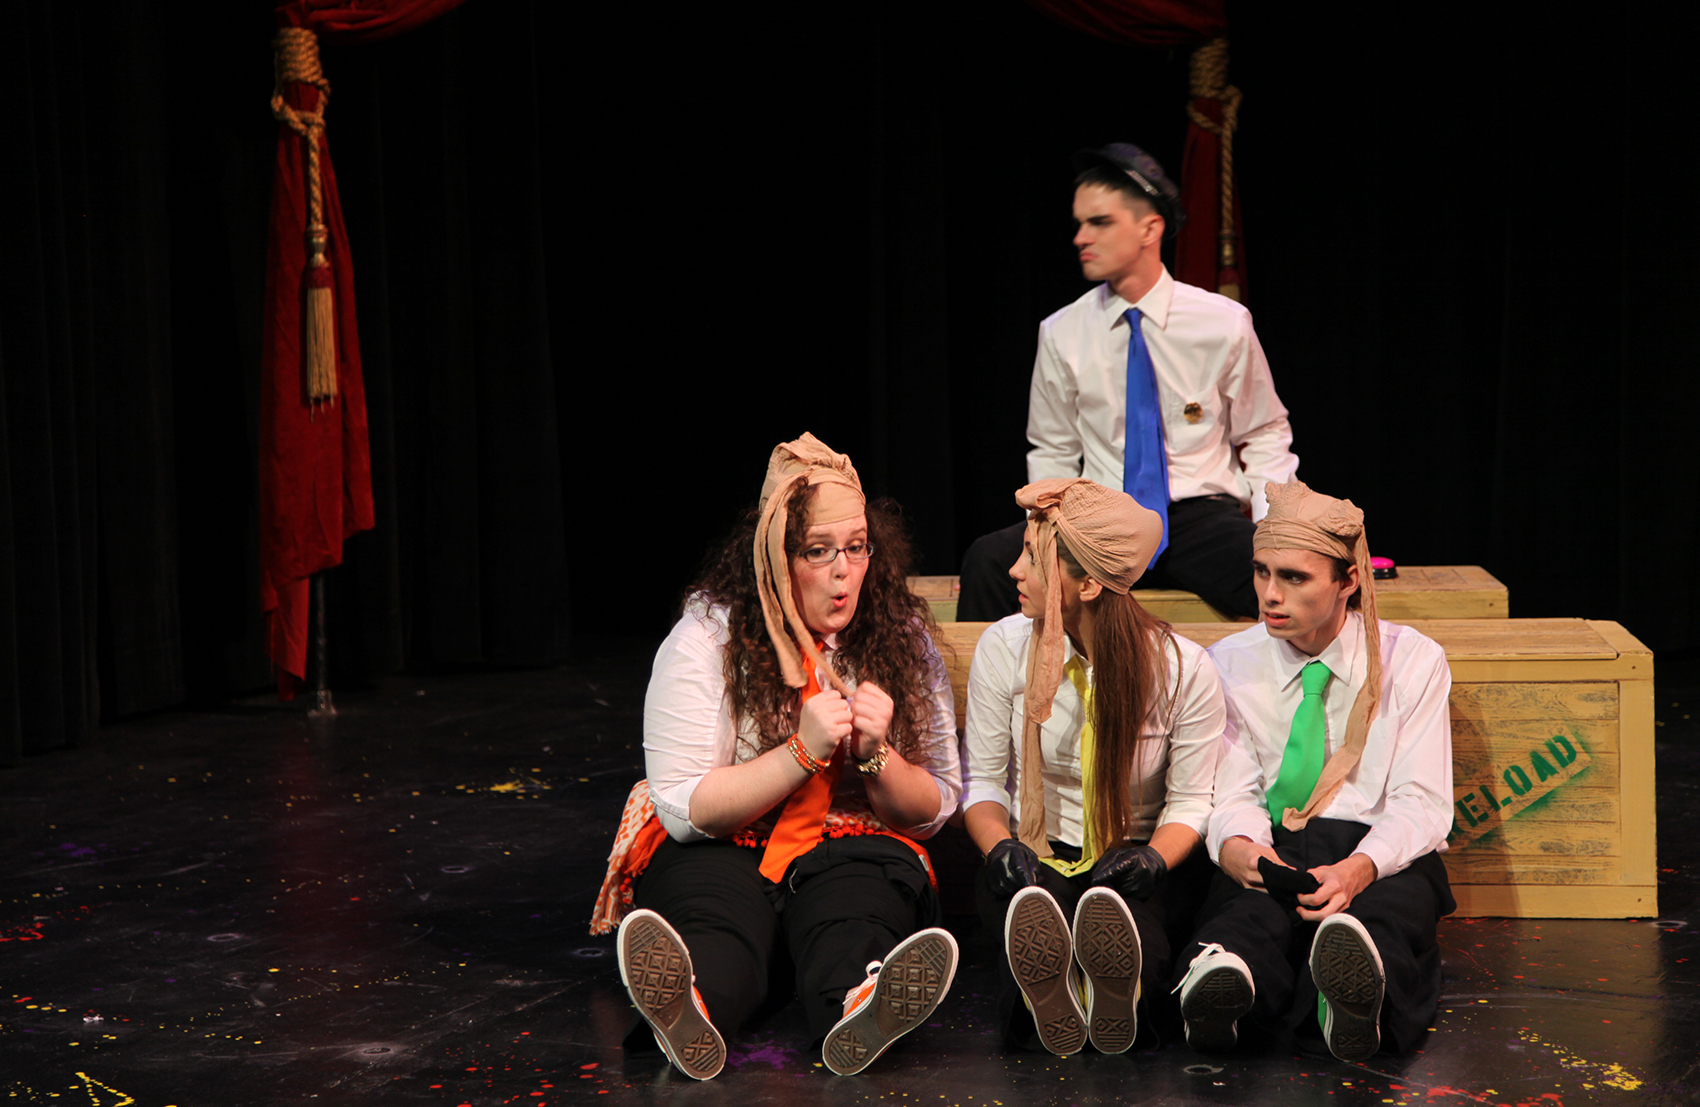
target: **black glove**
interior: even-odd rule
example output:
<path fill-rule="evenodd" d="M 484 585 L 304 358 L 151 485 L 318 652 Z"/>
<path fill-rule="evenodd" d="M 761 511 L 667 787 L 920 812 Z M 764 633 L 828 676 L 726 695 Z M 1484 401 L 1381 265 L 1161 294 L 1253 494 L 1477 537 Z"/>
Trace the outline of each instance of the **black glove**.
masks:
<path fill-rule="evenodd" d="M 1038 868 L 1040 863 L 1037 853 L 1014 837 L 999 841 L 988 853 L 986 859 L 988 887 L 999 899 L 1012 897 L 1023 888 L 1037 884 L 1039 880 Z"/>
<path fill-rule="evenodd" d="M 1125 899 L 1147 900 L 1155 890 L 1168 870 L 1167 864 L 1159 852 L 1147 844 L 1113 849 L 1103 854 L 1091 870 L 1091 883 L 1095 886 L 1109 886 Z"/>

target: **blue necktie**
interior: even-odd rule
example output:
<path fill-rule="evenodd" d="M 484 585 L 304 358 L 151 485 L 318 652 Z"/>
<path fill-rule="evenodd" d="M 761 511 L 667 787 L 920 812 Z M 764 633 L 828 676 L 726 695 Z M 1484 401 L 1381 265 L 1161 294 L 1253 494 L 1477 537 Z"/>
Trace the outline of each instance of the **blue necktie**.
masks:
<path fill-rule="evenodd" d="M 1163 534 L 1152 559 L 1153 565 L 1168 546 L 1168 506 L 1170 501 L 1163 427 L 1154 367 L 1141 328 L 1142 313 L 1136 308 L 1129 308 L 1124 314 L 1130 327 L 1127 369 L 1127 394 L 1124 460 L 1124 490 L 1141 505 L 1158 513 L 1163 523 Z"/>

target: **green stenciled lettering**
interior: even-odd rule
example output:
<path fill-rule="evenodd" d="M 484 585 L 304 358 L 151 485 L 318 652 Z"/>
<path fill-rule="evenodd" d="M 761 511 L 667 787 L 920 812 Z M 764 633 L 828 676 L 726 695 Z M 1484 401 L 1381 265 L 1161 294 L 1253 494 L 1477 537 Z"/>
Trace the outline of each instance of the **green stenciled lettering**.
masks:
<path fill-rule="evenodd" d="M 1463 818 L 1467 820 L 1470 827 L 1478 825 L 1479 820 L 1472 814 L 1471 810 L 1463 800 L 1455 802 L 1455 806 Z"/>
<path fill-rule="evenodd" d="M 1538 781 L 1544 781 L 1550 777 L 1558 775 L 1558 771 L 1538 751 L 1531 752 L 1531 762 L 1536 771 Z"/>
<path fill-rule="evenodd" d="M 1577 755 L 1575 748 L 1564 735 L 1555 735 L 1545 743 L 1546 747 L 1560 767 L 1568 766 L 1576 759 Z"/>
<path fill-rule="evenodd" d="M 1503 778 L 1510 789 L 1518 796 L 1527 794 L 1533 788 L 1526 772 L 1519 766 L 1512 766 L 1503 772 Z"/>

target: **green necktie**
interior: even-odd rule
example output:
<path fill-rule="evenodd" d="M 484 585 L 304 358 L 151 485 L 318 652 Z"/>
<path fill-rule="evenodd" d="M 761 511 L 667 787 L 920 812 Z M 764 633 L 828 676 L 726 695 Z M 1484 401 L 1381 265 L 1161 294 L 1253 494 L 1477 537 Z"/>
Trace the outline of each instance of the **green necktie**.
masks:
<path fill-rule="evenodd" d="M 1333 675 L 1324 662 L 1312 661 L 1301 671 L 1302 699 L 1294 714 L 1278 777 L 1267 793 L 1266 799 L 1273 825 L 1280 826 L 1285 808 L 1304 809 L 1323 769 L 1326 751 L 1325 720 L 1322 692 Z"/>

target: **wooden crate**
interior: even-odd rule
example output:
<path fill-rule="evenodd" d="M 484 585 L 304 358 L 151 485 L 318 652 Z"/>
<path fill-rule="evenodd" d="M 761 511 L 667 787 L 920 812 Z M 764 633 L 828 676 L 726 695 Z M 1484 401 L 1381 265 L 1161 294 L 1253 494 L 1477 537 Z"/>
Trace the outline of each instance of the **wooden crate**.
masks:
<path fill-rule="evenodd" d="M 1651 652 L 1617 623 L 1576 619 L 1491 620 L 1442 619 L 1407 621 L 1446 648 L 1453 678 L 1451 702 L 1455 789 L 1454 826 L 1445 858 L 1461 915 L 1521 917 L 1650 917 L 1657 914 L 1654 777 L 1653 659 Z M 968 666 L 984 623 L 946 625 L 943 638 L 961 716 Z M 1242 628 L 1220 623 L 1177 625 L 1176 630 L 1205 647 Z"/>
<path fill-rule="evenodd" d="M 911 592 L 928 602 L 934 617 L 940 624 L 955 621 L 960 587 L 959 576 L 911 576 L 906 579 Z"/>
<path fill-rule="evenodd" d="M 1376 582 L 1380 617 L 1401 622 L 1417 619 L 1508 618 L 1508 588 L 1479 566 L 1401 566 L 1398 578 Z M 1173 623 L 1236 622 L 1188 591 L 1169 589 L 1136 589 L 1134 594 L 1146 609 L 1158 617 Z M 955 576 L 909 577 L 910 589 L 930 603 L 935 618 L 941 622 L 955 621 L 960 586 Z"/>

